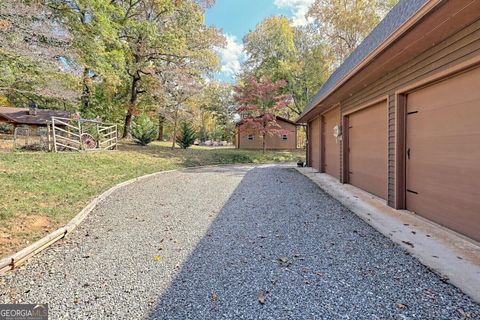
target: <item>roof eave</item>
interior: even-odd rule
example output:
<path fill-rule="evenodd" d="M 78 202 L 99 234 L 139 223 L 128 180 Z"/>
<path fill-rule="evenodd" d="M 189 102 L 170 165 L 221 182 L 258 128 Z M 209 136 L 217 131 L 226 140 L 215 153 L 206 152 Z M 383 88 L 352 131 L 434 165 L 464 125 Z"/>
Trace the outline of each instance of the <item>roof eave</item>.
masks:
<path fill-rule="evenodd" d="M 312 118 L 308 115 L 314 110 L 321 106 L 322 101 L 323 102 L 334 93 L 343 85 L 352 78 L 362 69 L 368 64 L 372 62 L 379 55 L 390 45 L 403 35 L 421 19 L 434 9 L 437 5 L 441 4 L 444 0 L 430 0 L 423 5 L 414 15 L 407 20 L 379 46 L 371 52 L 330 90 L 322 96 L 317 99 L 318 101 L 313 100 L 305 109 L 300 116 L 295 122 L 299 124 L 308 122 Z"/>

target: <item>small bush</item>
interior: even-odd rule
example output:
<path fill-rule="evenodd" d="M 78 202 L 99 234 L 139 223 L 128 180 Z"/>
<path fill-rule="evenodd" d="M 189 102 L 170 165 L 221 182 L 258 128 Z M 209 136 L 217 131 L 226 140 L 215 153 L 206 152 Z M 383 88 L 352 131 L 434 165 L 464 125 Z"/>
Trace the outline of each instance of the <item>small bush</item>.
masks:
<path fill-rule="evenodd" d="M 186 122 L 182 122 L 180 125 L 180 131 L 176 138 L 176 142 L 179 144 L 182 149 L 186 149 L 191 146 L 194 142 L 196 138 L 196 135 L 195 131 L 190 124 Z"/>
<path fill-rule="evenodd" d="M 7 134 L 13 134 L 13 126 L 11 124 L 1 123 L 0 124 L 0 133 Z"/>
<path fill-rule="evenodd" d="M 134 142 L 141 145 L 146 146 L 151 142 L 155 140 L 158 134 L 157 127 L 150 119 L 150 118 L 145 115 L 141 115 L 135 119 L 133 123 L 131 132 Z"/>

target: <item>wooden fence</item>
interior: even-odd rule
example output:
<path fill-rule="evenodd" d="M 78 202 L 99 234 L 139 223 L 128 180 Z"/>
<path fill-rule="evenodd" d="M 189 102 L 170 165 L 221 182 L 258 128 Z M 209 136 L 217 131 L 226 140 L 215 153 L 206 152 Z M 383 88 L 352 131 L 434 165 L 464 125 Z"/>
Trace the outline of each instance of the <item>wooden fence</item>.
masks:
<path fill-rule="evenodd" d="M 116 150 L 118 143 L 118 129 L 116 124 L 107 124 L 97 120 L 79 119 L 73 119 L 57 117 L 52 117 L 51 121 L 48 126 L 49 136 L 52 138 L 53 152 L 66 151 L 87 151 L 110 150 Z"/>

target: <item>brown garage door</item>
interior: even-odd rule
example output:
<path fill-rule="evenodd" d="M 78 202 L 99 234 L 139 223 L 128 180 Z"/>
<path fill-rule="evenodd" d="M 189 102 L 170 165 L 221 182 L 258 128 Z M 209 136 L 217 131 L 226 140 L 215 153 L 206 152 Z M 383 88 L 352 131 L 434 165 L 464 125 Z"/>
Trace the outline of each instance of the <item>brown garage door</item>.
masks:
<path fill-rule="evenodd" d="M 406 189 L 407 208 L 425 217 L 475 239 L 480 241 L 480 86 L 480 68 L 473 70 L 409 94 L 407 100 Z"/>
<path fill-rule="evenodd" d="M 311 135 L 310 140 L 311 162 L 311 167 L 317 169 L 315 170 L 320 170 L 320 118 L 317 118 L 310 123 L 311 127 L 310 133 Z"/>
<path fill-rule="evenodd" d="M 387 103 L 384 101 L 375 105 L 349 115 L 349 183 L 385 199 L 387 199 L 388 188 L 387 184 L 388 168 L 388 142 Z"/>
<path fill-rule="evenodd" d="M 340 124 L 340 108 L 336 108 L 324 114 L 324 121 L 325 129 L 323 130 L 324 134 L 324 140 L 325 146 L 324 145 L 325 158 L 324 156 L 325 164 L 325 172 L 330 175 L 339 178 L 340 170 L 340 140 L 333 135 L 334 127 Z"/>

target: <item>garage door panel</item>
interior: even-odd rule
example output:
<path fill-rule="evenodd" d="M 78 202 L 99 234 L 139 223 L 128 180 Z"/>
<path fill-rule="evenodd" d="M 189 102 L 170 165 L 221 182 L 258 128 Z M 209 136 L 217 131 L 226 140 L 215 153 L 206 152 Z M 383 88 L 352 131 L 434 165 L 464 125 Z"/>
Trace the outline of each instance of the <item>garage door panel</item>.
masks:
<path fill-rule="evenodd" d="M 336 108 L 324 114 L 324 123 L 325 127 L 324 134 L 324 139 L 325 147 L 324 145 L 325 155 L 325 172 L 330 175 L 334 177 L 339 178 L 340 172 L 340 143 L 338 139 L 333 136 L 333 130 L 335 126 L 339 125 L 340 121 L 340 108 Z"/>
<path fill-rule="evenodd" d="M 386 200 L 388 191 L 387 179 L 388 175 L 388 140 L 387 136 L 388 132 L 387 109 L 386 100 L 373 106 L 354 113 L 349 116 L 349 182 L 354 185 L 380 197 Z"/>
<path fill-rule="evenodd" d="M 407 164 L 406 168 L 407 208 L 434 221 L 480 241 L 480 91 L 477 87 L 480 82 L 480 69 L 476 69 L 412 93 L 407 96 Z"/>

